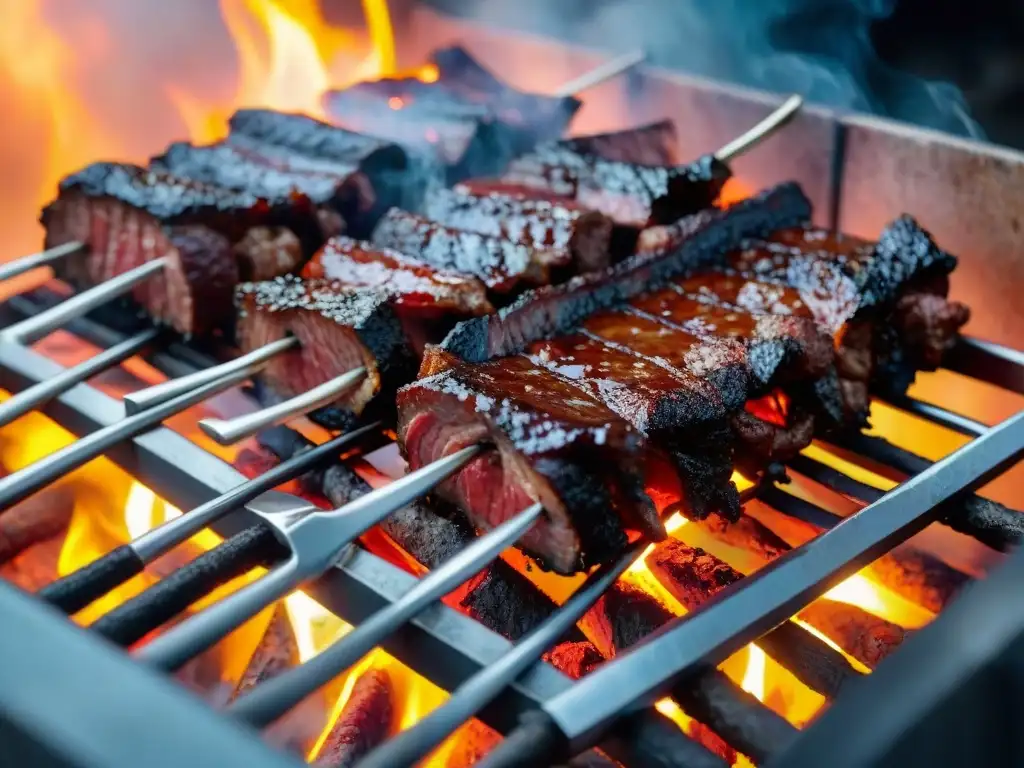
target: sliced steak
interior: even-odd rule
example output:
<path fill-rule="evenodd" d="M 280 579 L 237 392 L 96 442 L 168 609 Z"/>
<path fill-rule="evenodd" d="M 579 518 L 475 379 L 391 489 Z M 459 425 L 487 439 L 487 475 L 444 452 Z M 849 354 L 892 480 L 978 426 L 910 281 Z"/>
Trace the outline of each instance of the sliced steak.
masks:
<path fill-rule="evenodd" d="M 410 347 L 420 356 L 426 344 L 439 342 L 458 320 L 494 311 L 487 299 L 485 288 L 478 280 L 452 271 L 438 270 L 421 261 L 388 249 L 383 249 L 345 237 L 338 237 L 329 241 L 303 269 L 302 277 L 324 280 L 351 288 L 367 287 L 386 294 L 401 322 Z"/>
<path fill-rule="evenodd" d="M 570 264 L 575 274 L 604 269 L 612 259 L 612 238 L 614 223 L 602 214 L 570 204 L 561 204 L 519 196 L 494 193 L 482 195 L 450 190 L 439 190 L 426 197 L 425 216 L 452 228 L 517 242 L 533 248 L 567 252 L 558 259 Z"/>
<path fill-rule="evenodd" d="M 408 254 L 420 259 L 437 269 L 452 270 L 478 278 L 491 291 L 502 294 L 530 285 L 543 285 L 549 282 L 552 268 L 565 268 L 571 257 L 567 249 L 539 248 L 512 240 L 449 227 L 421 216 L 393 208 L 381 220 L 372 237 L 374 245 Z"/>
<path fill-rule="evenodd" d="M 709 155 L 688 165 L 678 166 L 660 166 L 618 162 L 591 155 L 581 154 L 557 143 L 542 146 L 512 162 L 503 178 L 507 182 L 548 190 L 556 194 L 570 197 L 585 207 L 602 212 L 620 224 L 639 227 L 669 223 L 714 205 L 731 173 L 726 166 Z"/>
<path fill-rule="evenodd" d="M 569 574 L 611 557 L 626 544 L 626 527 L 644 526 L 643 533 L 656 539 L 665 536 L 651 502 L 642 489 L 644 442 L 632 427 L 573 383 L 519 356 L 471 366 L 435 350 L 428 357 L 423 368 L 433 373 L 398 392 L 399 437 L 412 468 L 418 468 L 471 444 L 492 446 L 437 489 L 440 495 L 456 504 L 476 527 L 488 531 L 539 500 L 547 513 L 520 541 L 520 546 L 547 567 Z"/>
<path fill-rule="evenodd" d="M 302 279 L 290 276 L 269 281 L 240 284 L 237 293 L 237 338 L 242 351 L 247 352 L 292 334 L 301 342 L 298 348 L 275 357 L 259 375 L 260 383 L 276 398 L 290 398 L 359 367 L 366 368 L 365 380 L 335 403 L 311 415 L 326 427 L 343 428 L 376 398 L 381 405 L 388 400 L 388 393 L 412 376 L 416 366 L 403 329 L 387 293 L 361 288 L 350 288 L 326 279 Z"/>
<path fill-rule="evenodd" d="M 236 112 L 229 121 L 230 132 L 226 142 L 233 151 L 260 158 L 260 162 L 272 165 L 305 188 L 299 188 L 317 202 L 339 213 L 345 222 L 348 235 L 366 238 L 383 212 L 403 201 L 403 189 L 408 183 L 409 156 L 399 144 L 345 130 L 305 115 L 284 113 L 261 109 L 243 109 Z"/>
<path fill-rule="evenodd" d="M 301 196 L 275 205 L 249 193 L 232 191 L 125 164 L 96 163 L 65 179 L 61 184 L 58 198 L 42 212 L 47 248 L 77 240 L 87 243 L 90 251 L 85 258 L 64 260 L 58 268 L 59 276 L 80 289 L 95 285 L 147 262 L 166 257 L 169 263 L 163 274 L 138 287 L 132 295 L 156 321 L 166 323 L 187 335 L 216 331 L 220 323 L 230 316 L 231 292 L 240 277 L 233 250 L 253 228 L 284 226 L 296 233 L 320 232 L 312 202 Z"/>

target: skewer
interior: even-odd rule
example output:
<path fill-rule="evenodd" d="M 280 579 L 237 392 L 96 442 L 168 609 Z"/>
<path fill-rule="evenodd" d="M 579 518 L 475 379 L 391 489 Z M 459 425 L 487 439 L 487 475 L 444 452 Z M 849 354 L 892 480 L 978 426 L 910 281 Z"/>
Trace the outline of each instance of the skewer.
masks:
<path fill-rule="evenodd" d="M 199 425 L 203 432 L 220 444 L 227 447 L 266 428 L 280 424 L 329 404 L 361 382 L 366 374 L 366 368 L 360 367 L 281 403 L 232 419 L 207 418 L 199 421 Z"/>
<path fill-rule="evenodd" d="M 524 535 L 543 512 L 543 506 L 539 503 L 531 506 L 491 531 L 475 540 L 457 555 L 423 578 L 397 601 L 360 624 L 344 637 L 309 661 L 259 686 L 247 695 L 241 697 L 228 708 L 229 713 L 255 727 L 266 727 L 313 692 L 351 666 L 400 627 L 493 562 L 501 553 Z"/>
<path fill-rule="evenodd" d="M 222 376 L 253 365 L 259 364 L 261 368 L 275 356 L 298 346 L 298 339 L 292 336 L 271 342 L 259 348 L 219 365 L 200 370 L 188 375 L 175 378 L 136 392 L 124 396 L 126 413 L 130 415 L 141 412 L 221 377 Z"/>
<path fill-rule="evenodd" d="M 166 256 L 143 264 L 72 297 L 48 310 L 8 327 L 0 335 L 0 339 L 27 345 L 39 340 L 56 330 L 71 320 L 80 317 L 93 309 L 122 294 L 161 271 L 168 265 Z"/>
<path fill-rule="evenodd" d="M 297 588 L 306 581 L 319 576 L 347 553 L 352 542 L 379 521 L 427 492 L 460 469 L 481 451 L 481 447 L 474 444 L 417 470 L 336 510 L 310 513 L 308 507 L 282 509 L 273 505 L 264 510 L 258 502 L 248 505 L 277 528 L 277 534 L 292 549 L 289 559 L 258 580 L 251 583 L 207 609 L 195 615 L 140 649 L 136 655 L 141 661 L 164 671 L 174 671 L 270 604 Z"/>
<path fill-rule="evenodd" d="M 182 411 L 195 404 L 248 378 L 251 374 L 251 370 L 246 369 L 224 377 L 145 412 L 127 417 L 89 434 L 20 470 L 0 479 L 0 511 L 9 507 L 100 455 L 112 446 L 157 426 L 165 419 Z"/>
<path fill-rule="evenodd" d="M 976 437 L 984 433 L 990 427 L 977 421 L 935 405 L 906 396 L 885 398 L 895 407 L 968 437 Z"/>
<path fill-rule="evenodd" d="M 802 96 L 794 94 L 785 100 L 779 107 L 750 129 L 724 146 L 715 153 L 715 158 L 723 163 L 727 163 L 755 146 L 789 121 L 803 106 L 804 100 Z"/>
<path fill-rule="evenodd" d="M 637 50 L 612 59 L 601 65 L 564 84 L 556 90 L 553 96 L 561 98 L 567 98 L 594 87 L 627 71 L 642 63 L 648 57 L 645 50 Z"/>
<path fill-rule="evenodd" d="M 85 243 L 74 241 L 10 261 L 0 265 L 0 281 L 5 281 L 11 279 L 34 269 L 51 264 L 77 252 L 85 249 Z"/>
<path fill-rule="evenodd" d="M 147 329 L 99 353 L 86 361 L 65 370 L 53 378 L 40 382 L 12 396 L 0 405 L 0 427 L 4 426 L 103 371 L 131 357 L 149 344 L 161 334 L 158 329 Z"/>
<path fill-rule="evenodd" d="M 334 458 L 347 446 L 356 442 L 368 433 L 379 428 L 380 423 L 376 422 L 335 438 L 276 465 L 261 475 L 240 485 L 200 506 L 147 532 L 130 543 L 117 548 L 86 566 L 52 583 L 36 595 L 68 614 L 73 614 L 142 571 L 145 566 L 232 511 L 327 460 Z"/>
<path fill-rule="evenodd" d="M 646 546 L 646 542 L 635 542 L 617 560 L 595 571 L 561 608 L 525 637 L 496 662 L 483 669 L 456 689 L 446 703 L 434 710 L 414 726 L 400 733 L 372 752 L 359 764 L 359 768 L 389 768 L 393 766 L 415 764 L 491 701 L 530 667 L 572 627 L 636 559 Z"/>

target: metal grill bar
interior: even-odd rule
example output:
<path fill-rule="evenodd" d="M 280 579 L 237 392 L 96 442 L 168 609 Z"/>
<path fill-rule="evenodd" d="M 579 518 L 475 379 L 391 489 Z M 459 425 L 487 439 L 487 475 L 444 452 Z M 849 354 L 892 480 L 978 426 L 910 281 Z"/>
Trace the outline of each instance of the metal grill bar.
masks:
<path fill-rule="evenodd" d="M 439 603 L 393 633 L 380 646 L 418 673 L 450 691 L 506 654 L 512 645 L 468 616 Z M 247 480 L 237 470 L 169 429 L 162 427 L 111 447 L 106 456 L 150 488 L 179 507 L 199 506 Z M 306 588 L 308 594 L 348 623 L 358 624 L 396 601 L 417 583 L 417 579 L 365 550 L 358 550 L 344 563 L 334 567 Z M 514 727 L 519 716 L 540 706 L 543 702 L 571 686 L 573 681 L 544 662 L 532 667 L 479 715 L 487 724 L 503 732 Z M 84 384 L 67 392 L 45 405 L 41 411 L 78 436 L 117 422 L 123 415 L 122 403 Z M 31 349 L 0 344 L 0 386 L 14 392 L 61 373 L 63 367 Z M 626 764 L 642 764 L 635 755 L 642 744 L 635 722 L 629 735 L 613 736 L 601 746 Z M 230 536 L 256 524 L 258 517 L 242 509 L 211 526 L 222 536 Z M 193 371 L 193 367 L 168 359 L 180 376 Z M 118 335 L 112 332 L 107 343 L 115 343 Z"/>

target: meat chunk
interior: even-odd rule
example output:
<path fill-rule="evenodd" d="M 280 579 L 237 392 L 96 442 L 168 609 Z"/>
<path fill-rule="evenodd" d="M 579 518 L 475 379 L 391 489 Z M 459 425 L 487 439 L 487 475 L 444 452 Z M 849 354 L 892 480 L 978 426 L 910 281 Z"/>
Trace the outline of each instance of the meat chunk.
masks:
<path fill-rule="evenodd" d="M 387 294 L 383 292 L 349 288 L 325 279 L 303 280 L 293 276 L 257 283 L 242 283 L 237 290 L 237 338 L 242 351 L 247 352 L 291 335 L 299 340 L 298 348 L 275 357 L 260 374 L 260 381 L 273 397 L 290 398 L 359 367 L 366 368 L 366 376 L 360 384 L 335 403 L 317 412 L 315 416 L 325 426 L 339 428 L 346 426 L 352 416 L 359 416 L 376 396 L 389 392 L 412 375 L 415 367 L 404 331 Z"/>
<path fill-rule="evenodd" d="M 558 138 L 581 104 L 578 100 L 523 93 L 504 84 L 460 48 L 455 47 L 435 52 L 432 60 L 437 69 L 437 78 L 429 82 L 416 78 L 387 78 L 329 92 L 324 97 L 325 107 L 333 120 L 351 129 L 387 138 L 441 166 L 449 183 L 472 176 L 500 174 L 513 157 L 532 148 L 537 142 Z"/>
<path fill-rule="evenodd" d="M 381 215 L 391 207 L 403 201 L 410 160 L 405 150 L 395 143 L 345 130 L 302 114 L 291 114 L 261 109 L 244 109 L 236 112 L 229 121 L 230 132 L 226 143 L 233 153 L 259 160 L 259 164 L 275 168 L 282 176 L 272 174 L 269 181 L 278 187 L 281 180 L 287 180 L 324 208 L 337 212 L 344 221 L 346 232 L 354 237 L 367 237 Z"/>
<path fill-rule="evenodd" d="M 304 268 L 302 274 L 303 278 L 320 279 L 349 288 L 371 288 L 387 295 L 404 331 L 409 345 L 419 356 L 426 344 L 439 342 L 458 320 L 494 311 L 487 299 L 485 287 L 477 280 L 459 273 L 436 269 L 414 258 L 386 249 L 380 249 L 342 236 L 329 241 Z"/>
<path fill-rule="evenodd" d="M 604 213 L 620 224 L 639 227 L 669 223 L 714 205 L 731 173 L 727 167 L 712 156 L 707 156 L 685 166 L 659 166 L 611 161 L 597 156 L 580 154 L 560 144 L 549 144 L 513 161 L 503 178 L 507 182 L 551 191 L 556 194 L 568 197 L 587 207 Z"/>
<path fill-rule="evenodd" d="M 399 437 L 413 470 L 469 445 L 485 444 L 489 449 L 437 489 L 440 495 L 456 504 L 476 527 L 488 531 L 538 500 L 545 506 L 546 514 L 520 541 L 520 545 L 547 567 L 568 574 L 605 560 L 626 544 L 626 526 L 644 520 L 645 534 L 657 539 L 664 536 L 652 504 L 638 484 L 643 475 L 643 440 L 629 425 L 573 383 L 519 356 L 479 365 L 468 365 L 437 351 L 424 364 L 430 374 L 398 392 Z"/>
<path fill-rule="evenodd" d="M 578 206 L 531 199 L 522 196 L 493 193 L 481 195 L 458 191 L 440 190 L 427 197 L 425 212 L 427 217 L 449 227 L 516 242 L 533 248 L 565 252 L 558 260 L 570 264 L 575 274 L 607 268 L 611 260 L 614 223 L 603 214 L 583 209 Z"/>
<path fill-rule="evenodd" d="M 566 249 L 540 248 L 507 239 L 449 227 L 421 216 L 393 208 L 383 218 L 374 232 L 372 239 L 373 245 L 413 255 L 437 269 L 452 270 L 478 278 L 491 291 L 500 294 L 528 285 L 542 285 L 550 282 L 551 268 L 563 268 L 568 266 L 570 255 Z"/>
<path fill-rule="evenodd" d="M 562 140 L 557 144 L 575 153 L 586 156 L 594 156 L 615 162 L 628 163 L 650 166 L 674 166 L 680 164 L 678 147 L 679 141 L 675 124 L 670 119 L 655 122 L 618 131 L 574 137 Z"/>
<path fill-rule="evenodd" d="M 125 164 L 96 163 L 63 180 L 57 199 L 42 212 L 47 248 L 77 240 L 86 243 L 90 251 L 84 259 L 68 259 L 59 266 L 59 276 L 80 289 L 97 284 L 147 262 L 167 258 L 167 265 L 161 276 L 136 287 L 133 296 L 157 322 L 167 323 L 185 335 L 210 333 L 231 316 L 231 293 L 239 278 L 234 250 L 252 228 L 284 226 L 299 236 L 320 237 L 315 211 L 309 199 L 297 195 L 285 203 L 271 204 L 255 195 L 216 187 Z"/>

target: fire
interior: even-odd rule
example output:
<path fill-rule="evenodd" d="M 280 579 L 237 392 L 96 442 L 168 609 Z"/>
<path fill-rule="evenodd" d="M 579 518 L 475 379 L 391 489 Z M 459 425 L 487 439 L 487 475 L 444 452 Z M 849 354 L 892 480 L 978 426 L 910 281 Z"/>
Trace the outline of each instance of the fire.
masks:
<path fill-rule="evenodd" d="M 328 90 L 343 88 L 360 81 L 395 75 L 397 71 L 396 51 L 390 14 L 385 0 L 361 0 L 367 29 L 365 35 L 332 25 L 324 16 L 317 0 L 220 0 L 220 10 L 238 55 L 239 75 L 237 91 L 228 103 L 221 104 L 204 102 L 176 83 L 166 84 L 167 93 L 177 107 L 194 141 L 207 142 L 222 138 L 226 131 L 226 120 L 236 108 L 250 106 L 266 107 L 289 112 L 301 112 L 325 120 L 321 97 Z M 427 80 L 436 78 L 436 71 L 428 65 L 411 74 Z"/>

